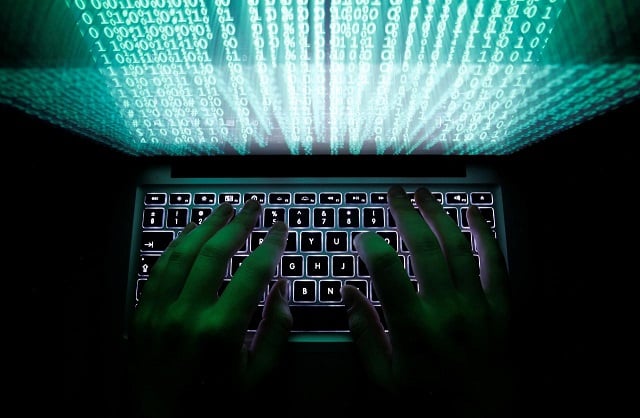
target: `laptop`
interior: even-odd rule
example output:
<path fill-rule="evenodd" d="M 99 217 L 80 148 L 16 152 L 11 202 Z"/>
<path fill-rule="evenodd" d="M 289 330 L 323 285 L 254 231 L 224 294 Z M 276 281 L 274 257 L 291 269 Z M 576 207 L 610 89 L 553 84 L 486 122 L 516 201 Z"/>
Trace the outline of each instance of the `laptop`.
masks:
<path fill-rule="evenodd" d="M 368 271 L 353 245 L 353 239 L 360 233 L 371 230 L 383 237 L 398 253 L 400 259 L 417 291 L 418 285 L 412 266 L 412 256 L 397 229 L 387 203 L 387 189 L 394 184 L 402 184 L 410 194 L 419 186 L 427 185 L 475 248 L 466 218 L 466 211 L 470 204 L 477 205 L 484 214 L 506 254 L 506 239 L 501 186 L 496 174 L 481 164 L 472 165 L 463 163 L 434 164 L 426 169 L 420 166 L 398 170 L 395 162 L 379 158 L 347 159 L 335 158 L 348 169 L 324 167 L 320 159 L 303 158 L 304 164 L 270 157 L 269 162 L 251 159 L 260 170 L 250 169 L 252 176 L 232 174 L 233 167 L 251 165 L 241 159 L 220 159 L 213 167 L 208 161 L 200 164 L 191 160 L 187 164 L 163 165 L 146 170 L 139 180 L 134 211 L 127 306 L 131 311 L 140 299 L 151 269 L 166 247 L 188 222 L 202 223 L 219 203 L 231 203 L 237 212 L 248 199 L 258 200 L 262 207 L 262 214 L 243 247 L 230 260 L 221 289 L 220 295 L 246 257 L 259 246 L 273 222 L 284 221 L 289 227 L 287 244 L 271 283 L 265 290 L 250 326 L 250 333 L 256 330 L 267 291 L 279 276 L 289 279 L 289 299 L 294 319 L 291 341 L 344 341 L 349 339 L 348 320 L 340 292 L 343 285 L 355 285 L 380 309 L 382 321 L 384 316 Z M 364 177 L 358 173 L 367 172 L 370 167 L 382 171 L 381 175 Z M 290 176 L 293 171 L 307 174 L 303 176 Z M 275 163 L 284 169 L 270 168 Z"/>
<path fill-rule="evenodd" d="M 466 236 L 465 211 L 471 203 L 482 208 L 509 263 L 517 238 L 508 228 L 515 214 L 504 204 L 510 199 L 503 175 L 495 169 L 495 162 L 640 97 L 640 69 L 635 22 L 640 13 L 637 1 L 602 2 L 597 0 L 337 1 L 298 1 L 160 0 L 156 1 L 68 0 L 31 8 L 28 1 L 2 7 L 2 65 L 0 69 L 0 102 L 65 128 L 139 161 L 139 169 L 132 188 L 126 285 L 121 296 L 126 319 L 134 311 L 154 262 L 187 222 L 199 223 L 222 201 L 239 209 L 248 198 L 262 202 L 263 214 L 244 247 L 229 261 L 225 284 L 275 220 L 288 222 L 290 238 L 276 274 L 290 279 L 289 295 L 294 321 L 291 343 L 303 347 L 335 347 L 349 343 L 339 286 L 355 284 L 379 307 L 370 278 L 351 245 L 354 235 L 372 229 L 395 247 L 411 278 L 411 258 L 387 209 L 385 193 L 390 184 L 401 184 L 411 193 L 419 186 L 428 186 Z"/>

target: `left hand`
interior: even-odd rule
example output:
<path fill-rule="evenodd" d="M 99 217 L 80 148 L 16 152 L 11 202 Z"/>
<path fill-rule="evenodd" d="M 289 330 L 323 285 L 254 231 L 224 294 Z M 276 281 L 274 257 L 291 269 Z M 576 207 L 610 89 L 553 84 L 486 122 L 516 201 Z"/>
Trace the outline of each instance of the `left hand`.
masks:
<path fill-rule="evenodd" d="M 131 334 L 133 370 L 137 395 L 143 416 L 185 416 L 185 410 L 199 409 L 202 402 L 213 414 L 218 403 L 226 401 L 225 394 L 234 395 L 252 390 L 261 380 L 273 370 L 286 343 L 292 320 L 286 297 L 287 282 L 281 281 L 272 288 L 266 300 L 262 320 L 250 346 L 245 346 L 245 335 L 252 315 L 268 282 L 272 279 L 286 242 L 287 228 L 283 223 L 277 223 L 271 229 L 261 245 L 246 258 L 220 297 L 217 293 L 231 257 L 245 242 L 260 213 L 260 205 L 251 199 L 234 218 L 232 206 L 221 204 L 200 227 L 189 224 L 164 252 L 152 270 L 140 304 L 134 315 Z M 201 400 L 197 395 L 205 389 L 208 395 Z M 215 394 L 219 401 L 211 402 L 210 394 Z"/>

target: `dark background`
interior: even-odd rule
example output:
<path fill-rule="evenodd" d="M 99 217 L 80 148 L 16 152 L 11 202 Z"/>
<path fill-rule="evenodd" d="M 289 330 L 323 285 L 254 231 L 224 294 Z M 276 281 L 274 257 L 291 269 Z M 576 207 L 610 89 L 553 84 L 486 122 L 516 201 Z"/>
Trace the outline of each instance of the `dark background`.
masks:
<path fill-rule="evenodd" d="M 625 355 L 631 349 L 621 341 L 635 329 L 623 326 L 631 286 L 638 276 L 634 265 L 638 234 L 635 202 L 637 161 L 634 149 L 640 105 L 635 102 L 505 158 L 483 158 L 495 164 L 505 177 L 506 217 L 513 221 L 507 226 L 513 290 L 516 355 L 521 369 L 522 409 L 528 413 L 570 413 L 602 411 L 610 413 L 633 392 L 617 384 L 631 370 Z M 16 316 L 28 318 L 27 326 L 16 331 L 24 357 L 16 384 L 34 398 L 24 408 L 62 409 L 66 415 L 121 416 L 126 400 L 125 346 L 121 337 L 133 192 L 132 180 L 140 163 L 89 140 L 9 108 L 3 107 L 5 174 L 5 242 L 10 248 L 7 265 L 27 267 L 13 271 L 28 287 L 17 298 L 21 306 Z M 301 371 L 331 359 L 314 354 L 297 365 Z M 328 389 L 333 396 L 348 388 L 349 381 Z M 279 395 L 278 404 L 285 405 L 292 399 Z M 427 165 L 430 157 L 421 157 L 414 163 Z M 250 168 L 268 176 L 261 166 Z M 315 387 L 310 379 L 306 388 Z"/>

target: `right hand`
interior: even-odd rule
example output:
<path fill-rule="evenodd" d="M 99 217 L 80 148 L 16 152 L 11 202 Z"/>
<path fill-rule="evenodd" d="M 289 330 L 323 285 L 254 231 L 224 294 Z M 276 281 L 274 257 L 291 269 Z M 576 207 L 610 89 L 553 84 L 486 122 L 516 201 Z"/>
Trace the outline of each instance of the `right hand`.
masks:
<path fill-rule="evenodd" d="M 424 401 L 426 396 L 453 398 L 451 415 L 472 413 L 476 416 L 497 416 L 505 412 L 510 400 L 511 380 L 506 340 L 509 314 L 507 291 L 507 270 L 505 261 L 492 232 L 477 208 L 471 206 L 466 213 L 478 249 L 481 270 L 473 256 L 469 242 L 455 223 L 425 188 L 418 189 L 415 194 L 419 214 L 401 187 L 395 186 L 388 191 L 388 201 L 400 233 L 411 253 L 411 260 L 419 285 L 419 293 L 415 292 L 406 271 L 399 261 L 396 251 L 374 232 L 361 233 L 355 241 L 359 253 L 371 273 L 373 284 L 380 299 L 389 332 L 385 333 L 377 312 L 367 298 L 354 287 L 344 286 L 343 295 L 349 314 L 350 329 L 357 349 L 370 378 L 398 400 Z"/>

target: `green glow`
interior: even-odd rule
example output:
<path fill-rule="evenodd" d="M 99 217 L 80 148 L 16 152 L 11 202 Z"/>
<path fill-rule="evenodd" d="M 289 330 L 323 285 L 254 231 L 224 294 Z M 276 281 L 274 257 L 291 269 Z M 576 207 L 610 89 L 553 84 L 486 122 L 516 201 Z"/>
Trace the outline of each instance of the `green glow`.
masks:
<path fill-rule="evenodd" d="M 3 62 L 0 68 L 0 100 L 135 155 L 290 154 L 506 154 L 637 98 L 640 92 L 640 60 L 627 49 L 610 47 L 632 42 L 623 11 L 638 17 L 638 5 L 621 6 L 621 1 L 569 0 L 67 0 L 50 4 L 42 29 L 71 28 L 82 41 L 72 50 L 58 47 L 60 59 L 19 65 Z M 91 58 L 91 64 L 77 64 L 78 48 Z M 38 8 L 33 6 L 13 13 L 26 19 Z M 594 29 L 598 41 L 595 46 L 587 42 Z"/>

